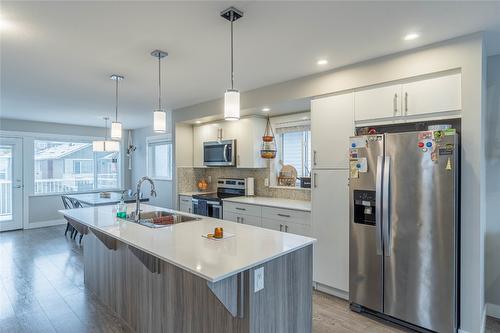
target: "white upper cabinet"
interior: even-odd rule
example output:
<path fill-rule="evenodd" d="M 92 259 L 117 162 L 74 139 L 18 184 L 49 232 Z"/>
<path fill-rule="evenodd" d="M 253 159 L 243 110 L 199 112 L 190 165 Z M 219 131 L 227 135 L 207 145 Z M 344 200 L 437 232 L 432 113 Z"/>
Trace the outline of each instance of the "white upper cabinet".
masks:
<path fill-rule="evenodd" d="M 381 86 L 374 88 L 358 90 L 354 93 L 355 107 L 355 122 L 361 122 L 395 120 L 404 120 L 414 118 L 424 119 L 442 115 L 443 112 L 456 111 L 461 111 L 461 73 L 456 73 L 437 77 L 421 79 L 416 81 L 400 84 Z"/>
<path fill-rule="evenodd" d="M 266 124 L 266 119 L 254 117 L 244 118 L 237 121 L 227 122 L 224 131 L 223 136 L 228 139 L 236 139 L 236 166 L 240 168 L 262 168 L 266 167 L 266 160 L 261 158 L 260 153 L 261 144 Z"/>
<path fill-rule="evenodd" d="M 250 117 L 241 119 L 237 121 L 226 121 L 195 126 L 193 132 L 193 167 L 203 167 L 203 143 L 207 141 L 214 141 L 218 139 L 218 128 L 222 129 L 222 139 L 236 139 L 236 166 L 240 168 L 266 168 L 266 161 L 260 157 L 260 147 L 266 124 L 266 119 L 258 117 Z"/>
<path fill-rule="evenodd" d="M 313 169 L 330 168 L 348 168 L 348 155 L 349 137 L 354 134 L 354 97 L 353 92 L 339 95 L 316 99 L 311 102 L 311 107 L 312 165 Z"/>
<path fill-rule="evenodd" d="M 193 167 L 204 167 L 203 158 L 203 142 L 217 140 L 217 134 L 218 130 L 221 126 L 221 124 L 207 124 L 199 126 L 195 126 L 193 132 Z M 182 146 L 181 144 L 178 146 Z"/>
<path fill-rule="evenodd" d="M 451 111 L 457 111 L 461 110 L 461 73 L 444 76 L 408 83 L 402 85 L 403 95 L 403 115 L 410 116 Z"/>
<path fill-rule="evenodd" d="M 355 105 L 355 120 L 358 121 L 396 117 L 401 115 L 401 106 L 402 88 L 400 84 L 397 84 L 358 91 L 354 93 Z"/>

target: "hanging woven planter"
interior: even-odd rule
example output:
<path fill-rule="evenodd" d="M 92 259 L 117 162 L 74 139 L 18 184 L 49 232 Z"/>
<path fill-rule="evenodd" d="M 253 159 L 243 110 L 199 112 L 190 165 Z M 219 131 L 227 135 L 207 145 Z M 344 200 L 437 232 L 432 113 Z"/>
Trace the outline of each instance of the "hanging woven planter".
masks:
<path fill-rule="evenodd" d="M 267 122 L 265 132 L 262 138 L 263 142 L 262 143 L 260 153 L 261 151 L 261 157 L 267 159 L 274 159 L 276 156 L 277 149 L 276 147 L 276 143 L 273 130 L 271 125 L 269 116 L 268 115 Z"/>

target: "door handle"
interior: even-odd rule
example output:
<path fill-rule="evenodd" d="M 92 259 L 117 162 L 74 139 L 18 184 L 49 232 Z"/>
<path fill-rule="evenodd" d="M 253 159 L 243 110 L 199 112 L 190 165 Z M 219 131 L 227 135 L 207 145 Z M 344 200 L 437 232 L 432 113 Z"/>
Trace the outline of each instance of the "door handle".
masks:
<path fill-rule="evenodd" d="M 246 210 L 245 208 L 237 207 L 235 209 L 243 211 L 247 211 Z"/>
<path fill-rule="evenodd" d="M 24 187 L 21 185 L 18 185 L 14 186 L 14 188 L 18 189 Z"/>
<path fill-rule="evenodd" d="M 237 217 L 237 223 L 240 223 L 240 217 Z"/>
<path fill-rule="evenodd" d="M 290 215 L 278 213 L 277 215 L 283 217 L 290 218 L 291 216 Z"/>
<path fill-rule="evenodd" d="M 283 228 L 283 224 L 280 224 L 280 230 L 281 232 Z"/>
<path fill-rule="evenodd" d="M 223 150 L 224 161 L 227 162 L 228 162 L 227 152 L 227 148 L 228 146 L 229 145 L 225 144 Z"/>
<path fill-rule="evenodd" d="M 240 217 L 240 223 L 244 223 L 244 218 L 242 217 Z"/>
<path fill-rule="evenodd" d="M 377 157 L 376 182 L 376 187 L 375 210 L 375 214 L 376 236 L 376 249 L 377 255 L 383 255 L 382 246 L 382 186 L 383 178 L 382 180 L 383 174 L 383 156 L 381 155 Z"/>
<path fill-rule="evenodd" d="M 408 115 L 408 94 L 409 93 L 405 92 L 405 115 Z"/>
<path fill-rule="evenodd" d="M 396 92 L 393 99 L 393 112 L 395 117 L 397 114 L 398 109 L 397 106 L 398 95 Z"/>
<path fill-rule="evenodd" d="M 285 225 L 285 232 L 288 232 L 288 225 Z"/>
<path fill-rule="evenodd" d="M 391 256 L 391 250 L 390 220 L 391 222 L 390 213 L 390 178 L 391 160 L 390 156 L 385 156 L 384 162 L 383 173 L 383 182 L 382 197 L 383 207 L 382 216 L 383 220 L 382 225 L 383 230 L 384 248 L 385 256 Z"/>
<path fill-rule="evenodd" d="M 315 149 L 313 152 L 313 164 L 316 165 L 317 165 L 317 152 Z"/>
<path fill-rule="evenodd" d="M 317 173 L 314 173 L 313 176 L 314 180 L 313 184 L 314 182 L 314 188 L 317 188 Z"/>

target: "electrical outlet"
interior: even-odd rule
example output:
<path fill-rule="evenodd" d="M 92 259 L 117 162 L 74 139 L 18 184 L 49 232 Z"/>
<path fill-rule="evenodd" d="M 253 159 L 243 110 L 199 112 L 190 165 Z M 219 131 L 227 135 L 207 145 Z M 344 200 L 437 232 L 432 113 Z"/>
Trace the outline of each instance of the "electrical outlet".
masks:
<path fill-rule="evenodd" d="M 257 292 L 264 289 L 264 267 L 260 267 L 254 271 L 254 292 Z"/>
<path fill-rule="evenodd" d="M 267 188 L 269 185 L 269 178 L 265 178 L 264 183 Z"/>

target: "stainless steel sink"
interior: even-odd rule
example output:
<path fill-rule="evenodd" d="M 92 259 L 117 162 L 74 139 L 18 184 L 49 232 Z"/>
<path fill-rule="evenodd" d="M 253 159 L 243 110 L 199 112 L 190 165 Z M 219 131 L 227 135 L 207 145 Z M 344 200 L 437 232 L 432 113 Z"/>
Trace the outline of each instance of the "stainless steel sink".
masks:
<path fill-rule="evenodd" d="M 169 212 L 165 211 L 153 211 L 149 212 L 139 212 L 139 220 L 135 222 L 135 213 L 133 212 L 126 217 L 127 221 L 136 223 L 152 228 L 159 228 L 166 227 L 170 225 L 189 221 L 200 220 L 200 218 L 198 218 L 182 214 Z M 169 217 L 172 216 L 172 223 L 166 224 L 155 224 L 154 221 L 155 218 Z"/>

